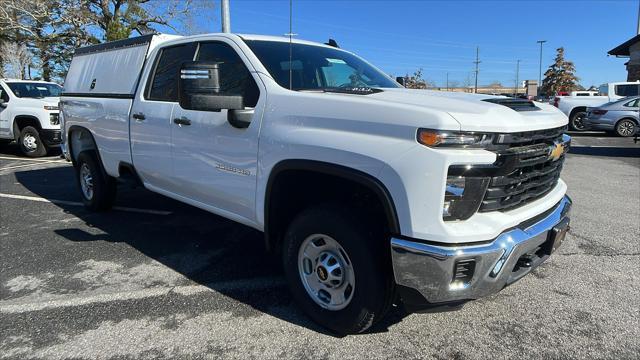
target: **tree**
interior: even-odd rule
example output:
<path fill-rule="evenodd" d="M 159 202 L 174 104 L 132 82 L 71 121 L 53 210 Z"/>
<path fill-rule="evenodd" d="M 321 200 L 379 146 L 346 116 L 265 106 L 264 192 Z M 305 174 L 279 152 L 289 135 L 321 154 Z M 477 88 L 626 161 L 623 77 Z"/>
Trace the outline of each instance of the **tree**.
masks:
<path fill-rule="evenodd" d="M 557 52 L 554 62 L 545 73 L 545 77 L 542 83 L 541 92 L 548 95 L 554 95 L 562 91 L 570 92 L 575 90 L 579 87 L 578 83 L 579 79 L 575 74 L 575 65 L 570 61 L 565 60 L 564 55 L 564 48 L 561 47 L 556 50 Z"/>
<path fill-rule="evenodd" d="M 14 42 L 5 42 L 0 43 L 0 51 L 3 55 L 3 73 L 8 77 L 21 79 L 25 79 L 26 75 L 26 68 L 31 64 L 32 56 L 29 52 L 24 44 L 18 44 Z"/>
<path fill-rule="evenodd" d="M 185 0 L 165 0 L 161 1 L 139 0 L 2 0 L 0 8 L 0 41 L 8 41 L 25 45 L 35 57 L 32 63 L 38 66 L 41 77 L 46 80 L 54 79 L 59 80 L 65 76 L 74 51 L 78 47 L 100 42 L 123 39 L 135 34 L 139 35 L 157 32 L 167 28 L 177 33 L 190 33 L 196 28 L 190 15 L 212 7 L 212 1 Z M 0 69 L 5 61 L 0 52 Z"/>
<path fill-rule="evenodd" d="M 423 69 L 421 68 L 417 70 L 416 70 L 413 75 L 406 74 L 404 77 L 404 84 L 406 88 L 415 89 L 426 89 L 427 87 L 427 82 L 423 79 L 422 75 Z"/>

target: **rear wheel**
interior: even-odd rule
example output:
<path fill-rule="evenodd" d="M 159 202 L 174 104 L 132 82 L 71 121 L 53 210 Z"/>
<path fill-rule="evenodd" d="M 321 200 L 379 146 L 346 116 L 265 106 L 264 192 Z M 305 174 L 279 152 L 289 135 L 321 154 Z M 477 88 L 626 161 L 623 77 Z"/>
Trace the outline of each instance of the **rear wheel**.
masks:
<path fill-rule="evenodd" d="M 637 126 L 635 122 L 633 120 L 629 119 L 622 119 L 616 124 L 615 131 L 616 135 L 623 137 L 629 137 L 634 135 L 637 131 Z"/>
<path fill-rule="evenodd" d="M 304 211 L 291 223 L 285 236 L 283 251 L 283 259 L 285 274 L 294 298 L 298 304 L 314 321 L 339 334 L 349 334 L 363 332 L 384 317 L 390 306 L 394 295 L 394 286 L 388 251 L 389 247 L 384 244 L 384 238 L 381 231 L 376 231 L 377 227 L 359 215 L 357 211 L 337 205 L 324 205 L 314 207 Z"/>
<path fill-rule="evenodd" d="M 30 126 L 25 126 L 20 132 L 19 142 L 21 150 L 24 155 L 28 157 L 41 157 L 47 155 L 47 149 L 45 145 L 42 141 L 39 134 L 38 130 L 34 127 Z"/>
<path fill-rule="evenodd" d="M 82 197 L 85 207 L 93 211 L 102 211 L 107 210 L 112 207 L 116 194 L 116 180 L 112 177 L 106 174 L 101 167 L 96 154 L 92 151 L 84 151 L 78 155 L 76 163 L 76 178 Z"/>
<path fill-rule="evenodd" d="M 586 116 L 586 112 L 584 111 L 576 111 L 571 117 L 570 122 L 570 126 L 571 130 L 578 131 L 582 131 L 586 129 L 586 127 L 584 124 L 584 120 Z"/>

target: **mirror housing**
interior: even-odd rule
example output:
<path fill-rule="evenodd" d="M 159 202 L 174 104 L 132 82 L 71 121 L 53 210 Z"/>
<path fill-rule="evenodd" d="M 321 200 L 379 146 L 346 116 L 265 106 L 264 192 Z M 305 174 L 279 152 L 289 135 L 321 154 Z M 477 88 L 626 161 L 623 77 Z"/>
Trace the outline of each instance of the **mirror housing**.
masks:
<path fill-rule="evenodd" d="M 179 103 L 182 108 L 190 110 L 211 111 L 219 111 L 223 109 L 234 110 L 240 110 L 244 109 L 244 99 L 242 95 L 222 93 L 220 87 L 220 63 L 216 62 L 184 62 L 181 67 L 178 87 L 179 97 Z"/>

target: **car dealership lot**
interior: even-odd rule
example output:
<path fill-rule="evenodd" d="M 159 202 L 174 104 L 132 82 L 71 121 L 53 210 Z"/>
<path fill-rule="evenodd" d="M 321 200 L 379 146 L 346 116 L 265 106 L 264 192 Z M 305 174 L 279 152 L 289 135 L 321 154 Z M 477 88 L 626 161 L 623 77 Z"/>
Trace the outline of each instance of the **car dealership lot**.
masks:
<path fill-rule="evenodd" d="M 89 213 L 82 208 L 70 165 L 55 156 L 33 161 L 15 156 L 14 146 L 0 147 L 0 358 L 221 358 L 442 358 L 481 359 L 492 353 L 499 357 L 582 358 L 636 358 L 640 351 L 639 306 L 640 216 L 640 146 L 629 139 L 605 137 L 599 133 L 587 133 L 574 137 L 574 147 L 562 173 L 574 201 L 572 228 L 566 242 L 546 264 L 499 294 L 468 304 L 458 312 L 405 315 L 398 307 L 385 322 L 366 334 L 339 338 L 325 332 L 305 317 L 293 304 L 275 260 L 266 255 L 259 232 L 146 191 L 121 187 L 115 210 L 102 214 Z"/>

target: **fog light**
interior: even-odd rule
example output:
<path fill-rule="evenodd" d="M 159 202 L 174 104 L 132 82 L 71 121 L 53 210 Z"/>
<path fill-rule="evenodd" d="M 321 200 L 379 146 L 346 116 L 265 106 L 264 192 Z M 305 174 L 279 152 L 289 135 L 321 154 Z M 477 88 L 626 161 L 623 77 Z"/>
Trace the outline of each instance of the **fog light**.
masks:
<path fill-rule="evenodd" d="M 445 196 L 443 203 L 443 220 L 465 220 L 471 217 L 478 209 L 484 196 L 486 190 L 489 183 L 489 178 L 456 176 L 448 176 L 446 182 Z"/>

